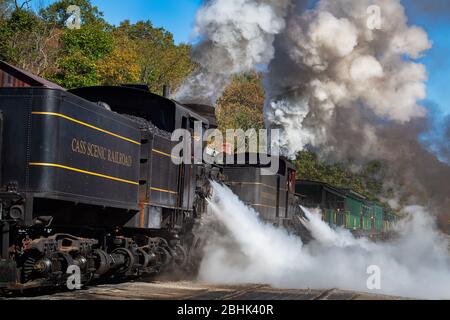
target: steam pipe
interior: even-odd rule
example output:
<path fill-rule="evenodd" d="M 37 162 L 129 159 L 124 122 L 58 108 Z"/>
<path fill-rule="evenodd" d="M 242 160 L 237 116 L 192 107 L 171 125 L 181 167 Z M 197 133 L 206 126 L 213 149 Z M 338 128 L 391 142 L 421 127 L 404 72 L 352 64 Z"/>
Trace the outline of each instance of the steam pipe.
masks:
<path fill-rule="evenodd" d="M 170 92 L 170 86 L 168 85 L 163 85 L 163 97 L 165 98 L 169 98 L 171 93 Z"/>
<path fill-rule="evenodd" d="M 2 234 L 1 241 L 1 255 L 0 257 L 4 259 L 9 259 L 9 252 L 10 230 L 10 226 L 8 222 L 1 222 L 0 225 L 0 229 Z"/>

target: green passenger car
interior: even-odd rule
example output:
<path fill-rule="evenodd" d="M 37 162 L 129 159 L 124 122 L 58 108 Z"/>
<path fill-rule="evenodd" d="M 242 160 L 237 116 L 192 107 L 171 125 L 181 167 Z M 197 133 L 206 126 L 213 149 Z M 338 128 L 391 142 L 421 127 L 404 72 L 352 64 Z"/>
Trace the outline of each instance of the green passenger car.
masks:
<path fill-rule="evenodd" d="M 312 208 L 322 208 L 323 220 L 332 226 L 336 226 L 343 227 L 352 231 L 359 235 L 369 235 L 380 234 L 387 231 L 391 228 L 393 219 L 389 219 L 389 215 L 385 215 L 385 210 L 379 203 L 368 201 L 366 197 L 349 189 L 341 189 L 322 182 L 303 180 L 299 180 L 296 184 L 296 192 L 305 196 L 303 205 Z"/>
<path fill-rule="evenodd" d="M 351 230 L 365 230 L 367 225 L 367 214 L 368 208 L 365 201 L 365 197 L 351 190 L 342 189 L 342 193 L 346 196 L 345 201 L 346 222 L 346 227 Z"/>
<path fill-rule="evenodd" d="M 371 206 L 371 219 L 373 222 L 372 230 L 374 230 L 378 232 L 383 232 L 383 207 L 376 203 L 372 203 Z"/>

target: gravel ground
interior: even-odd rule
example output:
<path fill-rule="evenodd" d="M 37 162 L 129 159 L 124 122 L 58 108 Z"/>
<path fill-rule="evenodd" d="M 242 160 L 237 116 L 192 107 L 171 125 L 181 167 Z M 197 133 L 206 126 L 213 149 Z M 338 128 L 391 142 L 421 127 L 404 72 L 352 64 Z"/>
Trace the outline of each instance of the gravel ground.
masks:
<path fill-rule="evenodd" d="M 275 289 L 268 286 L 260 285 L 245 285 L 239 286 L 217 285 L 212 285 L 195 282 L 133 282 L 128 283 L 109 285 L 102 285 L 72 292 L 62 292 L 46 295 L 7 298 L 23 300 L 26 299 L 49 300 L 402 300 L 399 298 L 338 290 L 337 289 L 321 290 L 289 290 Z"/>

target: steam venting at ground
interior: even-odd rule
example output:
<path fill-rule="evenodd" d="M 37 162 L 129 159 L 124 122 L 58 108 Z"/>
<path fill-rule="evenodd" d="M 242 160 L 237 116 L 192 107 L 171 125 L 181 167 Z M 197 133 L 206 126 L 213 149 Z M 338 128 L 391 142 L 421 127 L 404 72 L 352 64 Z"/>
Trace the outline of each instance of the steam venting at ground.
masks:
<path fill-rule="evenodd" d="M 445 241 L 441 234 L 436 231 L 434 222 L 422 207 L 409 207 L 404 210 L 409 217 L 398 226 L 399 237 L 393 243 L 377 244 L 364 239 L 355 239 L 349 231 L 341 229 L 333 230 L 321 220 L 321 216 L 316 212 L 305 210 L 307 218 L 304 223 L 314 237 L 313 241 L 304 246 L 300 238 L 287 234 L 284 230 L 262 222 L 255 211 L 247 207 L 227 188 L 213 183 L 214 195 L 211 200 L 212 216 L 224 227 L 220 236 L 212 237 L 206 249 L 200 272 L 201 280 L 218 283 L 258 283 L 269 284 L 279 288 L 315 288 L 322 289 L 337 288 L 419 298 L 450 298 L 450 262 Z M 371 291 L 367 289 L 368 267 L 377 265 L 381 271 L 381 290 Z"/>
<path fill-rule="evenodd" d="M 393 188 L 398 194 L 392 203 L 415 204 L 425 205 L 433 214 L 440 214 L 442 225 L 448 225 L 450 203 L 450 169 L 448 165 L 450 154 L 447 139 L 428 141 L 425 147 L 417 141 L 420 136 L 433 128 L 425 106 L 427 72 L 425 66 L 417 61 L 433 46 L 424 29 L 410 24 L 400 0 L 319 0 L 311 7 L 306 6 L 311 1 L 291 0 L 276 1 L 264 0 L 210 0 L 198 12 L 195 29 L 201 40 L 192 53 L 200 67 L 177 93 L 177 99 L 185 102 L 214 103 L 234 75 L 257 68 L 265 71 L 266 103 L 265 107 L 267 127 L 282 129 L 281 149 L 286 156 L 294 158 L 298 151 L 306 149 L 317 152 L 323 159 L 333 162 L 352 158 L 357 166 L 372 160 L 384 160 L 390 171 L 391 181 L 386 181 L 386 188 Z M 427 12 L 440 12 L 440 16 L 445 15 L 446 0 L 426 6 Z M 412 10 L 423 5 L 422 1 L 406 0 Z"/>

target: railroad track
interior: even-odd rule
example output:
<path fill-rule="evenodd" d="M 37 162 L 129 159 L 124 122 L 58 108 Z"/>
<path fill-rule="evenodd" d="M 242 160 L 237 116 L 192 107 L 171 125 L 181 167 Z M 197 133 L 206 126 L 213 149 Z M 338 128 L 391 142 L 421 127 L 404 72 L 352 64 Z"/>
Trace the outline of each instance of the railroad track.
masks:
<path fill-rule="evenodd" d="M 103 285 L 78 291 L 58 293 L 33 297 L 17 297 L 8 299 L 24 300 L 32 298 L 38 300 L 148 300 L 219 300 L 223 301 L 230 300 L 234 301 L 243 300 L 358 300 L 401 300 L 399 298 L 333 289 L 325 290 L 313 290 L 308 289 L 304 290 L 292 289 L 287 290 L 275 289 L 269 286 L 261 285 L 238 285 L 234 286 L 224 285 L 213 285 L 196 282 L 134 282 L 112 285 Z"/>

